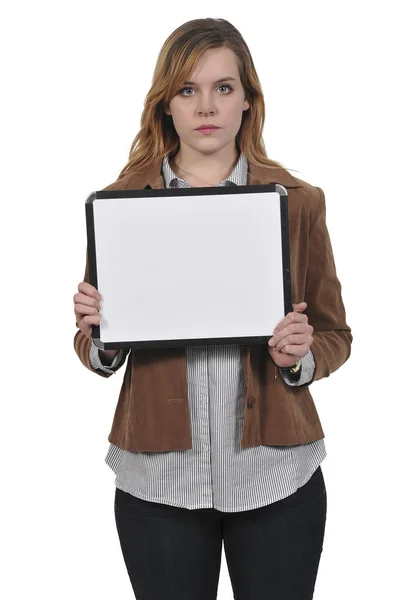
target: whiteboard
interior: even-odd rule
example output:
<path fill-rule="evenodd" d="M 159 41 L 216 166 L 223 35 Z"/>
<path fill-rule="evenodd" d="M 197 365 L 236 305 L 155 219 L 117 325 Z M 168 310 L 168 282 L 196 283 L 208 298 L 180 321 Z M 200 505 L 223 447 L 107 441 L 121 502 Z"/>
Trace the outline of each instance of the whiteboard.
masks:
<path fill-rule="evenodd" d="M 275 327 L 292 308 L 291 301 L 290 262 L 288 223 L 288 197 L 286 189 L 278 184 L 219 187 L 101 191 L 93 192 L 86 200 L 86 216 L 89 269 L 89 281 L 101 293 L 100 324 L 92 327 L 93 343 L 101 349 L 167 347 L 186 345 L 266 343 Z"/>

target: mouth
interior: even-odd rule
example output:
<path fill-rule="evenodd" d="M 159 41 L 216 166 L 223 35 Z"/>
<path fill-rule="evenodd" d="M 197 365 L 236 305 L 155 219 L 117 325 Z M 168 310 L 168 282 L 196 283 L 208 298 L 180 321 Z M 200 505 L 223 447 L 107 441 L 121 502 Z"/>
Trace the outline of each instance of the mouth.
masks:
<path fill-rule="evenodd" d="M 196 131 L 200 133 L 212 133 L 219 130 L 221 128 L 215 127 L 206 127 L 204 128 L 199 128 L 194 131 Z"/>

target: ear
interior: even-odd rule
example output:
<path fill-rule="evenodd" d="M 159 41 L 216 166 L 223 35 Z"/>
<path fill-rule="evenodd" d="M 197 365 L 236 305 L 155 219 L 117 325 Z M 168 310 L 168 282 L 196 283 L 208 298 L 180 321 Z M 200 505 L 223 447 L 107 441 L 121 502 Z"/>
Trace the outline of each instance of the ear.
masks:
<path fill-rule="evenodd" d="M 243 111 L 245 111 L 249 109 L 250 107 L 250 105 L 248 101 L 246 99 L 244 102 L 244 106 Z"/>

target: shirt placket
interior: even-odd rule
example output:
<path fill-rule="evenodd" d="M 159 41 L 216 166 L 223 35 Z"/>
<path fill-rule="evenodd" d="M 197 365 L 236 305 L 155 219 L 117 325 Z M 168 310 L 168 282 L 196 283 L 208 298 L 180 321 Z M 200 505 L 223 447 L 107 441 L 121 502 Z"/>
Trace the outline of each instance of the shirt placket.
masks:
<path fill-rule="evenodd" d="M 191 348 L 191 356 L 196 365 L 194 369 L 196 376 L 193 384 L 194 392 L 193 396 L 195 404 L 195 412 L 197 416 L 197 451 L 202 469 L 204 487 L 203 492 L 205 499 L 213 504 L 213 497 L 211 463 L 210 415 L 210 398 L 208 368 L 208 346 L 198 346 Z"/>

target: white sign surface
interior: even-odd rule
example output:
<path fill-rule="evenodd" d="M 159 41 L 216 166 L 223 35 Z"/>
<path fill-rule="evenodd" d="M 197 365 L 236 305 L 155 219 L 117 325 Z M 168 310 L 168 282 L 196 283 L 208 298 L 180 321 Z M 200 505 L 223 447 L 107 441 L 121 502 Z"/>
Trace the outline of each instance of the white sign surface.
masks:
<path fill-rule="evenodd" d="M 92 204 L 97 288 L 102 296 L 101 308 L 100 339 L 102 343 L 171 340 L 220 339 L 271 335 L 275 326 L 285 315 L 280 196 L 278 192 L 210 194 L 153 197 L 95 198 Z"/>

